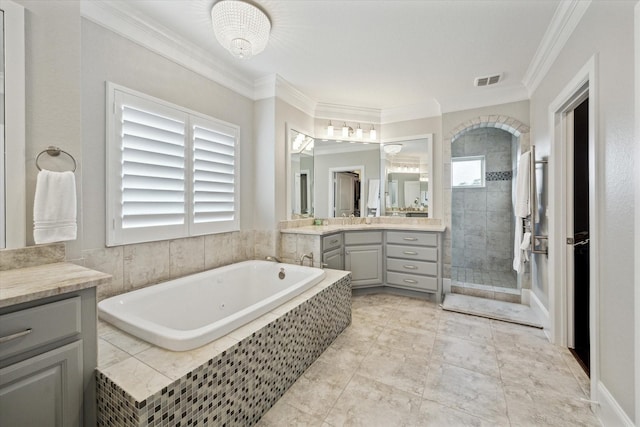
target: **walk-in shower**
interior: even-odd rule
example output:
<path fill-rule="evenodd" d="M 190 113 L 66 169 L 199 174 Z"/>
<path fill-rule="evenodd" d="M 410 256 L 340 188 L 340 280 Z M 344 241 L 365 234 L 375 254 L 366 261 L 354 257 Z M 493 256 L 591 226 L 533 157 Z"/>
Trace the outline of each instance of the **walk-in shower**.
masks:
<path fill-rule="evenodd" d="M 501 129 L 490 127 L 482 127 L 461 133 L 452 143 L 451 149 L 452 181 L 452 259 L 451 274 L 452 284 L 468 286 L 480 285 L 513 289 L 518 289 L 517 275 L 513 269 L 514 252 L 513 248 L 515 224 L 513 199 L 515 176 L 519 152 L 518 139 L 511 133 Z"/>

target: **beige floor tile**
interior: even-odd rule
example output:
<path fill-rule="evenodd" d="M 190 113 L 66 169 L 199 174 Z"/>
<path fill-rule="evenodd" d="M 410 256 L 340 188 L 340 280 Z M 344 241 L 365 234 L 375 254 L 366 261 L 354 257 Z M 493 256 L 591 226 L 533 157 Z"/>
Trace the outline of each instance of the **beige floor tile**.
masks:
<path fill-rule="evenodd" d="M 423 397 L 449 407 L 476 415 L 490 422 L 500 425 L 508 425 L 507 408 L 501 381 L 497 378 L 451 365 L 445 364 L 432 364 L 429 369 L 428 379 Z"/>
<path fill-rule="evenodd" d="M 316 360 L 289 390 L 281 400 L 290 405 L 306 413 L 323 419 L 329 412 L 344 390 L 353 374 L 353 371 L 345 370 L 336 367 L 321 360 Z"/>
<path fill-rule="evenodd" d="M 436 339 L 432 356 L 432 363 L 446 363 L 498 378 L 500 377 L 500 372 L 495 349 L 493 345 L 481 343 L 463 339 L 462 338 L 439 335 Z"/>
<path fill-rule="evenodd" d="M 358 375 L 354 375 L 343 393 L 325 419 L 326 423 L 334 427 L 349 426 L 385 427 L 409 425 L 411 420 L 418 413 L 421 401 L 418 396 Z"/>
<path fill-rule="evenodd" d="M 348 342 L 344 341 L 336 345 L 335 341 L 329 348 L 328 347 L 317 360 L 322 361 L 336 367 L 354 372 L 360 365 L 366 356 L 371 350 L 374 344 L 370 341 L 356 341 Z"/>
<path fill-rule="evenodd" d="M 358 369 L 357 374 L 419 396 L 423 393 L 428 370 L 428 356 L 422 355 L 409 351 L 403 351 L 392 349 L 385 347 L 376 347 L 365 358 Z"/>
<path fill-rule="evenodd" d="M 440 319 L 438 331 L 438 334 L 453 336 L 484 343 L 492 343 L 493 336 L 491 327 L 488 322 L 477 322 L 472 316 L 460 315 L 453 315 L 453 313 L 443 313 Z"/>
<path fill-rule="evenodd" d="M 322 427 L 323 421 L 296 408 L 286 403 L 281 398 L 261 419 L 256 426 L 261 427 Z"/>
<path fill-rule="evenodd" d="M 496 427 L 496 424 L 470 414 L 450 408 L 432 401 L 424 400 L 420 408 L 419 413 L 408 425 L 419 427 Z M 505 426 L 510 425 L 506 422 Z"/>
<path fill-rule="evenodd" d="M 431 332 L 421 332 L 415 329 L 399 329 L 389 328 L 382 331 L 375 344 L 403 351 L 412 352 L 423 355 L 428 358 L 433 348 L 436 335 Z"/>
<path fill-rule="evenodd" d="M 595 416 L 591 411 L 588 403 L 575 397 L 570 397 L 560 393 L 556 393 L 536 388 L 526 388 L 511 386 L 505 386 L 505 392 L 510 419 L 513 426 L 529 426 L 533 425 L 562 427 L 569 426 L 599 426 L 600 424 Z"/>

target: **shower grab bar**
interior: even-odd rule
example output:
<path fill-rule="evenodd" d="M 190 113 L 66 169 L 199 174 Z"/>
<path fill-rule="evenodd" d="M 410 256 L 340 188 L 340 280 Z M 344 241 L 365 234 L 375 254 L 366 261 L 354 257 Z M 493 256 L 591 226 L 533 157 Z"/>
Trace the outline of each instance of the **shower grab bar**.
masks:
<path fill-rule="evenodd" d="M 530 154 L 530 203 L 531 209 L 529 221 L 529 230 L 532 235 L 530 246 L 531 253 L 536 254 L 543 254 L 548 256 L 548 248 L 543 249 L 536 246 L 536 240 L 548 240 L 548 236 L 540 235 L 535 235 L 536 227 L 536 212 L 538 208 L 537 201 L 536 164 L 547 164 L 549 160 L 536 160 L 535 153 L 535 145 L 531 145 Z M 523 224 L 525 232 L 527 230 L 527 225 Z"/>

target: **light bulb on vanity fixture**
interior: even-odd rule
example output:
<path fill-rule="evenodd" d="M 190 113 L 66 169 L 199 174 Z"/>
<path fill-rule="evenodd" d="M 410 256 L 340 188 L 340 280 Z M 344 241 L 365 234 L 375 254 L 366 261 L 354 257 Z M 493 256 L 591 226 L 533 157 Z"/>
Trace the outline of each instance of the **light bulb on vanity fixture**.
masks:
<path fill-rule="evenodd" d="M 334 135 L 334 128 L 331 121 L 329 121 L 329 123 L 327 127 L 327 136 L 329 137 L 333 137 Z"/>
<path fill-rule="evenodd" d="M 361 139 L 362 139 L 363 135 L 363 130 L 361 128 L 359 122 L 357 126 L 355 133 L 356 131 L 356 138 Z"/>
<path fill-rule="evenodd" d="M 372 125 L 369 136 L 371 141 L 375 141 L 377 138 L 377 133 L 374 127 L 374 125 Z"/>

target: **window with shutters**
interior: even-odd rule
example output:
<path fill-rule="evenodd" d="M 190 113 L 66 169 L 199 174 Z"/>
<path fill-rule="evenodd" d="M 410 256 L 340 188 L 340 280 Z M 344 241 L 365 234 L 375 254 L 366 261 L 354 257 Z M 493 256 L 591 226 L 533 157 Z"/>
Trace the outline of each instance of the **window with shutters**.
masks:
<path fill-rule="evenodd" d="M 214 119 L 116 85 L 108 83 L 107 164 L 107 246 L 153 241 L 239 230 L 238 164 L 237 154 L 239 130 L 237 126 Z"/>

